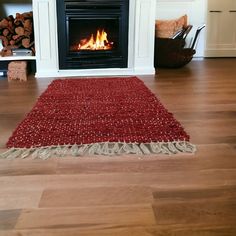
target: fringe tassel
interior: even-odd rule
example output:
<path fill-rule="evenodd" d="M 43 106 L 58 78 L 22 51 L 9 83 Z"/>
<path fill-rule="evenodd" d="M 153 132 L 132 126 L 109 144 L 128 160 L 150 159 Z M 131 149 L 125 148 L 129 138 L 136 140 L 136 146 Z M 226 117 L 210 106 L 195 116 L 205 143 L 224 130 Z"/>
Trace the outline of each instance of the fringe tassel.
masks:
<path fill-rule="evenodd" d="M 111 156 L 125 154 L 149 155 L 150 154 L 164 154 L 168 155 L 180 153 L 194 153 L 196 150 L 196 146 L 186 141 L 177 141 L 173 142 L 159 142 L 143 143 L 139 144 L 137 143 L 115 142 L 96 143 L 90 144 L 84 144 L 80 145 L 76 144 L 72 145 L 61 145 L 45 147 L 27 148 L 11 148 L 5 152 L 0 154 L 0 158 L 6 158 L 10 159 L 21 158 L 23 159 L 29 157 L 33 159 L 38 158 L 45 160 L 51 157 L 58 157 L 71 156 L 76 157 L 90 155 L 88 156 L 99 155 L 104 155 Z"/>

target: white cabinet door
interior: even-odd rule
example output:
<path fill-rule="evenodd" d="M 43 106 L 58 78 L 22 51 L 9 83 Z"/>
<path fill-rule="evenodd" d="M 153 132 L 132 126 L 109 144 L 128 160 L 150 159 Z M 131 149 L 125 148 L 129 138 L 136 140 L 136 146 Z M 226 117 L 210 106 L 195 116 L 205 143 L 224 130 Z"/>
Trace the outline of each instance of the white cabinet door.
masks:
<path fill-rule="evenodd" d="M 208 0 L 207 13 L 207 28 L 206 26 L 207 33 L 206 42 L 205 57 L 236 57 L 236 0 Z"/>

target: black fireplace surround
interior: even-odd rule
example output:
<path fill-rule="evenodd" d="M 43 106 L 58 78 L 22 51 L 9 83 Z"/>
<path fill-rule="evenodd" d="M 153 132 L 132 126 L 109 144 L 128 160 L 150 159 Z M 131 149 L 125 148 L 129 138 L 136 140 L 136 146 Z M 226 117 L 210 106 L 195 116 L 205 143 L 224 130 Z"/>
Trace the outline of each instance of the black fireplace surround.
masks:
<path fill-rule="evenodd" d="M 127 68 L 128 52 L 128 22 L 129 0 L 57 0 L 58 39 L 59 63 L 59 69 L 85 69 L 108 68 Z M 107 39 L 106 44 L 110 47 L 104 50 L 100 48 L 93 50 L 89 48 L 82 50 L 79 48 L 80 43 L 91 37 L 96 38 L 98 30 L 100 34 L 103 30 L 107 35 Z"/>

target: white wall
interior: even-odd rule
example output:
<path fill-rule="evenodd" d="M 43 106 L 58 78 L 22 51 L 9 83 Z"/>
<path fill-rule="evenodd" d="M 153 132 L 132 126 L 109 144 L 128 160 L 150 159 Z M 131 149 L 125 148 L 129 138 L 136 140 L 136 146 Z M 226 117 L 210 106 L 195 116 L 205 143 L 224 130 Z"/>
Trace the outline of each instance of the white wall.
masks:
<path fill-rule="evenodd" d="M 191 39 L 194 35 L 197 27 L 201 25 L 206 22 L 206 0 L 155 0 L 157 1 L 156 8 L 156 19 L 174 19 L 186 14 L 188 15 L 188 23 L 192 25 L 193 25 L 193 27 L 190 33 L 189 32 L 187 43 L 190 43 Z M 197 51 L 195 55 L 195 57 L 200 57 L 204 56 L 205 40 L 205 29 L 201 32 L 200 37 L 197 46 Z"/>
<path fill-rule="evenodd" d="M 22 13 L 30 11 L 32 11 L 32 0 L 0 0 L 0 19 L 1 19 L 7 16 L 11 15 L 15 16 L 16 13 Z"/>

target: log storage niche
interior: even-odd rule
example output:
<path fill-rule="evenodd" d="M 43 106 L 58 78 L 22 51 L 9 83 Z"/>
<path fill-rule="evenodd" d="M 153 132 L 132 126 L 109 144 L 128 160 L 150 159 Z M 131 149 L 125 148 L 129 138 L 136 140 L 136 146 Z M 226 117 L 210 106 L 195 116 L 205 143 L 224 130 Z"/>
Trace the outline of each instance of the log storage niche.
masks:
<path fill-rule="evenodd" d="M 26 49 L 30 50 L 34 53 L 35 52 L 34 45 L 33 23 L 33 13 L 32 11 L 30 12 L 20 13 L 16 13 L 15 18 L 11 15 L 7 17 L 0 20 L 0 38 L 2 42 L 3 48 L 0 53 L 1 53 L 1 56 L 8 56 L 12 55 L 12 50 L 19 49 Z"/>

